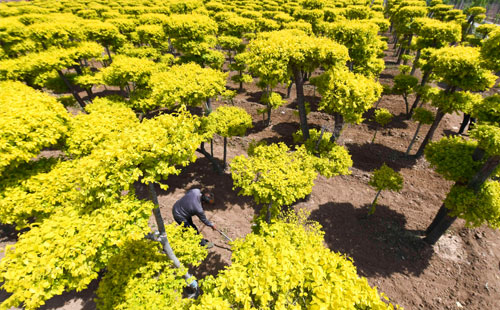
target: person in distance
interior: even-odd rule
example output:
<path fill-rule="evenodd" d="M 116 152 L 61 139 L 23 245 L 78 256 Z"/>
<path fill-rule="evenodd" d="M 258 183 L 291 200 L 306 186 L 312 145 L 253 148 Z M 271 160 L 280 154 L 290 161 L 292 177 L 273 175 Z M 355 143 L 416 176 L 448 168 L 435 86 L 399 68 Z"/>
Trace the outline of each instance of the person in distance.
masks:
<path fill-rule="evenodd" d="M 213 193 L 207 191 L 202 193 L 198 187 L 190 190 L 180 199 L 174 204 L 172 212 L 174 219 L 179 225 L 183 225 L 186 227 L 193 227 L 199 235 L 199 230 L 193 222 L 191 218 L 195 215 L 206 225 L 212 228 L 212 230 L 216 230 L 216 226 L 206 218 L 203 208 L 203 204 L 214 204 L 214 197 Z M 200 245 L 209 248 L 213 248 L 213 243 L 203 238 Z"/>

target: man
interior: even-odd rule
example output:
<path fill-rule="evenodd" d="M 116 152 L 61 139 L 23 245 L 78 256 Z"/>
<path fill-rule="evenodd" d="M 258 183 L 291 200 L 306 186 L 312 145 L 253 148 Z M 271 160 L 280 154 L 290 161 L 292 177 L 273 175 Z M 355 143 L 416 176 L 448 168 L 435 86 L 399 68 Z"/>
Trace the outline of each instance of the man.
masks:
<path fill-rule="evenodd" d="M 192 221 L 192 216 L 196 215 L 204 224 L 210 227 L 214 230 L 216 230 L 216 226 L 206 218 L 202 205 L 203 204 L 214 204 L 214 195 L 210 192 L 206 192 L 202 193 L 199 189 L 195 188 L 190 190 L 179 200 L 174 204 L 172 212 L 174 219 L 179 225 L 183 225 L 186 227 L 193 227 L 199 235 L 199 231 Z M 200 244 L 209 248 L 213 247 L 214 244 L 203 238 Z"/>

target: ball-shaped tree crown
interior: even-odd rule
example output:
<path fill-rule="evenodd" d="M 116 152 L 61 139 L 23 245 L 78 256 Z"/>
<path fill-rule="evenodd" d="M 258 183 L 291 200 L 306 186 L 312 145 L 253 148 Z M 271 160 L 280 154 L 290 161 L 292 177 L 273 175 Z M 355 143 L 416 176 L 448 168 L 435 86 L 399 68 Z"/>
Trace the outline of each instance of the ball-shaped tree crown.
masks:
<path fill-rule="evenodd" d="M 443 81 L 450 86 L 454 86 L 464 90 L 477 91 L 483 91 L 493 86 L 497 77 L 491 71 L 484 69 L 481 65 L 480 52 L 479 48 L 462 46 L 454 46 L 452 47 L 446 47 L 433 51 L 429 59 L 429 64 L 432 68 L 433 72 Z"/>

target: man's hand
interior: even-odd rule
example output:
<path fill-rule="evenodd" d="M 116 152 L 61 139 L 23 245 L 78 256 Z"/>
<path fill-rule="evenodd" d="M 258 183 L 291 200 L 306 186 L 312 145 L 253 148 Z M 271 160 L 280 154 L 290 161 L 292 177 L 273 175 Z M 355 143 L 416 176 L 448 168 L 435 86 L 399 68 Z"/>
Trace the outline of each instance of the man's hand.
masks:
<path fill-rule="evenodd" d="M 215 225 L 211 225 L 213 226 L 209 226 L 213 229 L 212 230 L 216 231 L 217 229 Z"/>

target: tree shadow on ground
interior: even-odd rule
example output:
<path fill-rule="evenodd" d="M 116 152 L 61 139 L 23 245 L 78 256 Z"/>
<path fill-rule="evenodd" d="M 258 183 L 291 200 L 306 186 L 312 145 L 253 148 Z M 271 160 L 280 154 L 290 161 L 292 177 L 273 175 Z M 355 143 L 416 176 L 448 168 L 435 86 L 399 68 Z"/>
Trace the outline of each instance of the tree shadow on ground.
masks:
<path fill-rule="evenodd" d="M 52 298 L 46 301 L 45 305 L 41 306 L 38 310 L 44 310 L 63 309 L 68 306 L 68 303 L 71 303 L 78 299 L 81 300 L 79 307 L 72 306 L 78 309 L 85 310 L 96 310 L 96 305 L 94 301 L 95 295 L 95 291 L 98 287 L 99 279 L 95 279 L 89 284 L 87 288 L 79 292 L 74 291 L 66 292 L 60 295 L 52 297 Z M 12 295 L 4 291 L 5 290 L 0 290 L 0 304 Z"/>
<path fill-rule="evenodd" d="M 251 128 L 247 129 L 246 134 L 247 136 L 252 134 L 256 134 L 264 130 L 268 127 L 267 121 L 262 119 L 253 122 Z M 272 124 L 272 117 L 271 119 L 271 126 Z"/>
<path fill-rule="evenodd" d="M 309 103 L 309 107 L 311 112 L 317 112 L 318 110 L 319 104 L 321 100 L 320 95 L 316 90 L 316 96 L 306 95 L 304 95 L 304 102 Z M 298 103 L 296 98 L 288 104 L 286 106 L 287 108 L 294 109 L 298 109 Z"/>
<path fill-rule="evenodd" d="M 226 210 L 228 205 L 236 205 L 242 207 L 250 207 L 255 210 L 257 209 L 251 197 L 241 196 L 237 195 L 238 191 L 233 189 L 233 181 L 230 173 L 226 173 L 219 175 L 214 171 L 211 163 L 207 158 L 201 157 L 183 169 L 179 175 L 172 175 L 166 180 L 161 183 L 168 185 L 167 191 L 161 189 L 158 185 L 155 188 L 159 196 L 172 194 L 177 189 L 183 189 L 186 191 L 193 188 L 207 189 L 214 193 L 216 203 L 213 205 L 204 206 L 204 210 Z M 150 200 L 150 195 L 147 186 L 136 181 L 135 187 L 137 196 L 141 199 Z"/>
<path fill-rule="evenodd" d="M 407 121 L 408 121 L 405 113 L 400 113 L 399 115 L 395 115 L 391 121 L 383 128 L 387 129 L 404 129 L 408 128 L 408 126 Z M 363 116 L 364 120 L 363 123 L 367 125 L 369 130 L 374 130 L 378 128 L 378 130 L 381 130 L 382 128 L 374 119 L 374 113 L 376 109 L 372 108 L 365 112 Z"/>
<path fill-rule="evenodd" d="M 412 167 L 416 162 L 416 158 L 409 156 L 406 158 L 404 152 L 390 148 L 384 145 L 376 143 L 376 140 L 375 143 L 366 143 L 362 144 L 354 143 L 346 143 L 345 146 L 351 155 L 353 162 L 353 167 L 365 171 L 371 171 L 377 168 L 377 169 L 385 163 L 390 167 L 396 171 L 399 171 L 403 168 Z"/>
<path fill-rule="evenodd" d="M 247 98 L 246 99 L 247 101 L 255 103 L 262 104 L 261 101 L 262 96 L 264 92 L 261 90 L 253 92 L 247 92 L 246 95 Z"/>
<path fill-rule="evenodd" d="M 443 129 L 443 134 L 448 137 L 450 137 L 459 136 L 458 132 L 454 130 L 445 129 L 444 131 Z M 463 135 L 464 136 L 468 136 L 468 134 L 466 130 Z"/>
<path fill-rule="evenodd" d="M 209 252 L 207 256 L 199 266 L 190 268 L 191 273 L 198 279 L 202 279 L 209 275 L 216 276 L 222 270 L 227 266 L 230 266 L 225 262 L 223 261 L 221 255 L 217 253 Z"/>
<path fill-rule="evenodd" d="M 96 310 L 96 305 L 94 301 L 95 296 L 95 291 L 98 287 L 99 279 L 96 279 L 91 282 L 87 288 L 79 292 L 73 291 L 67 292 L 49 299 L 44 306 L 40 307 L 39 310 L 43 310 L 62 309 L 70 302 L 76 299 L 81 299 L 81 304 L 77 307 L 82 310 Z"/>
<path fill-rule="evenodd" d="M 394 78 L 394 74 L 385 73 L 381 73 L 379 76 L 379 79 L 392 79 Z M 395 62 L 389 62 L 391 61 L 387 62 L 386 61 L 386 65 L 387 63 L 391 64 L 395 64 Z"/>
<path fill-rule="evenodd" d="M 370 204 L 360 208 L 355 208 L 351 203 L 336 203 L 330 202 L 320 206 L 310 214 L 310 219 L 317 221 L 322 225 L 325 233 L 325 242 L 331 250 L 346 254 L 352 257 L 360 275 L 365 276 L 379 276 L 388 277 L 395 273 L 402 273 L 416 275 L 420 275 L 428 265 L 433 253 L 433 248 L 425 243 L 421 238 L 422 231 L 405 230 L 406 217 L 384 205 L 378 205 L 374 214 L 367 218 L 367 214 Z"/>
<path fill-rule="evenodd" d="M 8 242 L 17 241 L 19 235 L 23 232 L 27 230 L 27 229 L 19 231 L 16 230 L 14 225 L 2 224 L 0 222 L 0 242 Z"/>

